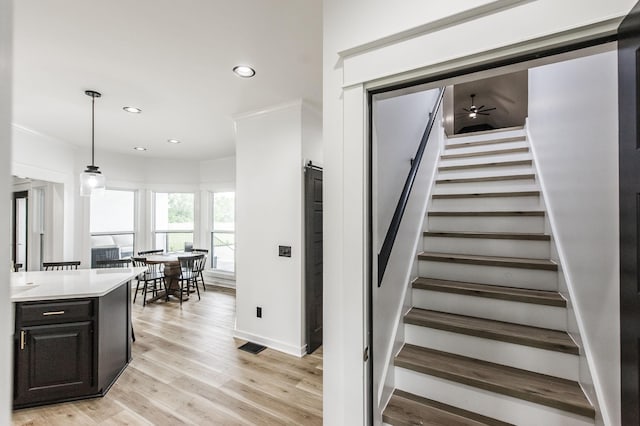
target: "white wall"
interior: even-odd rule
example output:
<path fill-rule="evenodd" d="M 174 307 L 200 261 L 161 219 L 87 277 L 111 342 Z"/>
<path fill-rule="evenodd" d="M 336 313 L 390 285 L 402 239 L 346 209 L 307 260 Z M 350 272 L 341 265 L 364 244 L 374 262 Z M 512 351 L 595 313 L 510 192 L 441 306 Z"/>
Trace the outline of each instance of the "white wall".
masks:
<path fill-rule="evenodd" d="M 210 160 L 205 160 L 200 162 L 200 175 L 199 179 L 201 186 L 214 191 L 221 191 L 232 190 L 235 188 L 236 160 L 235 156 L 228 157 Z"/>
<path fill-rule="evenodd" d="M 385 404 L 392 390 L 393 383 L 386 383 L 387 374 L 392 367 L 395 351 L 402 342 L 403 336 L 396 333 L 404 311 L 403 307 L 409 284 L 418 270 L 412 267 L 415 261 L 418 245 L 422 240 L 423 223 L 435 173 L 437 160 L 443 138 L 443 130 L 440 126 L 443 113 L 439 111 L 418 172 L 385 273 L 381 287 L 374 286 L 372 295 L 374 316 L 373 329 L 374 375 L 373 379 L 375 404 Z M 410 158 L 414 157 L 428 121 L 429 114 L 433 108 L 438 96 L 438 89 L 374 101 L 374 146 L 373 159 L 376 166 L 373 177 L 374 215 L 377 220 L 377 237 L 373 245 L 379 252 L 410 168 Z M 375 412 L 381 413 L 381 408 Z"/>
<path fill-rule="evenodd" d="M 615 425 L 620 423 L 619 259 L 618 148 L 617 58 L 617 51 L 609 52 L 532 69 L 529 74 L 529 116 L 528 125 L 533 149 L 545 193 L 545 199 L 556 245 L 566 279 L 567 288 L 562 290 L 569 293 L 578 324 L 569 323 L 573 333 L 580 333 L 606 424 Z"/>
<path fill-rule="evenodd" d="M 306 164 L 311 161 L 316 165 L 322 166 L 323 151 L 322 140 L 322 111 L 303 102 L 302 126 L 302 134 L 303 148 L 302 146 L 303 163 Z"/>
<path fill-rule="evenodd" d="M 377 243 L 374 245 L 379 252 L 388 229 L 408 173 L 411 167 L 411 159 L 414 158 L 424 132 L 431 111 L 438 97 L 438 89 L 425 91 L 394 97 L 380 98 L 374 97 L 373 107 L 374 143 L 375 182 L 377 229 Z"/>
<path fill-rule="evenodd" d="M 0 208 L 0 241 L 10 241 L 9 236 L 10 225 L 9 210 L 11 176 L 9 172 L 11 155 L 11 123 L 12 52 L 12 2 L 8 0 L 0 0 L 0 168 L 3 172 L 0 176 L 0 199 L 4 200 L 4 208 Z M 11 421 L 11 401 L 13 376 L 12 372 L 13 332 L 11 328 L 13 314 L 10 301 L 10 291 L 8 285 L 0 285 L 0 334 L 1 338 L 0 351 L 0 424 L 9 425 Z M 9 263 L 5 261 L 5 266 L 0 269 L 0 277 L 6 284 L 9 280 Z M 0 249 L 0 259 L 10 259 L 9 244 L 1 244 Z"/>
<path fill-rule="evenodd" d="M 136 241 L 137 250 L 149 248 L 153 243 L 153 222 L 150 217 L 152 210 L 152 191 L 195 192 L 195 223 L 199 225 L 194 236 L 194 245 L 205 247 L 210 246 L 210 202 L 209 191 L 224 190 L 233 190 L 235 185 L 235 157 L 200 161 L 161 159 L 152 157 L 149 152 L 133 152 L 129 155 L 97 151 L 96 163 L 105 175 L 108 188 L 136 190 L 138 195 L 137 204 L 139 215 L 137 226 Z M 55 187 L 49 187 L 49 196 L 52 200 L 50 207 L 63 214 L 56 214 L 46 226 L 48 235 L 45 260 L 80 260 L 83 266 L 90 265 L 89 200 L 79 196 L 78 176 L 86 166 L 90 157 L 90 151 L 17 125 L 13 125 L 13 153 L 11 165 L 12 174 L 55 183 Z"/>
<path fill-rule="evenodd" d="M 303 267 L 304 263 L 303 214 L 303 110 L 301 101 L 254 113 L 250 113 L 236 118 L 236 286 L 236 336 L 257 342 L 279 350 L 300 356 L 304 352 L 303 325 Z M 292 254 L 290 258 L 278 256 L 278 245 L 291 246 Z M 262 306 L 262 318 L 257 318 L 255 309 Z"/>
<path fill-rule="evenodd" d="M 366 192 L 366 169 L 360 167 L 365 160 L 366 122 L 366 92 L 360 83 L 371 82 L 371 86 L 438 73 L 460 66 L 476 64 L 488 59 L 503 58 L 513 54 L 595 35 L 608 34 L 618 25 L 616 19 L 628 13 L 635 0 L 615 0 L 604 2 L 583 2 L 578 0 L 496 1 L 469 2 L 462 0 L 442 2 L 424 2 L 413 0 L 397 2 L 358 0 L 346 2 L 339 0 L 324 0 L 323 5 L 323 123 L 325 188 L 324 205 L 324 284 L 324 423 L 330 425 L 351 425 L 364 423 L 365 376 L 361 368 L 353 368 L 362 364 L 363 338 L 365 323 L 361 308 L 365 303 L 366 274 L 362 264 L 345 258 L 347 252 L 359 258 L 366 249 L 366 239 L 361 232 L 366 220 L 365 203 L 360 203 Z"/>

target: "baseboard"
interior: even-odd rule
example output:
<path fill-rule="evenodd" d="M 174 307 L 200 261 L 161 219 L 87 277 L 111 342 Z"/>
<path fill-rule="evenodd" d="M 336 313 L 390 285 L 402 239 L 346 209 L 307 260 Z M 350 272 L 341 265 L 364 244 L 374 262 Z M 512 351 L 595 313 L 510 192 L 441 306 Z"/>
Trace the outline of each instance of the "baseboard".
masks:
<path fill-rule="evenodd" d="M 235 279 L 235 275 L 229 274 L 221 274 L 215 273 L 208 271 L 204 271 L 204 275 L 205 283 L 207 284 L 223 286 L 224 287 L 235 288 L 236 284 Z"/>
<path fill-rule="evenodd" d="M 306 354 L 306 344 L 300 347 L 272 339 L 235 329 L 234 332 L 234 337 L 236 338 L 245 340 L 260 344 L 272 349 L 300 358 Z"/>

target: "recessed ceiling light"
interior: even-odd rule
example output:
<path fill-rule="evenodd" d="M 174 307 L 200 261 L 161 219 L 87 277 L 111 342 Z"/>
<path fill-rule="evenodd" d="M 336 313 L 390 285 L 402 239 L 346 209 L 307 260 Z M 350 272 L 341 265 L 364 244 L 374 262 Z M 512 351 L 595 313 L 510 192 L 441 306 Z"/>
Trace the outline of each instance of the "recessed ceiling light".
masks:
<path fill-rule="evenodd" d="M 135 113 L 137 114 L 142 112 L 142 110 L 140 108 L 128 106 L 124 106 L 126 107 L 123 107 L 123 110 L 130 113 Z"/>
<path fill-rule="evenodd" d="M 237 74 L 239 76 L 244 78 L 248 78 L 253 77 L 256 73 L 254 69 L 248 66 L 244 65 L 238 65 L 233 68 L 233 72 Z"/>
<path fill-rule="evenodd" d="M 144 147 L 134 147 L 133 149 L 137 151 L 145 151 L 148 149 Z"/>
<path fill-rule="evenodd" d="M 181 143 L 181 141 L 176 139 L 168 139 L 167 143 L 168 142 L 172 144 L 177 144 Z"/>

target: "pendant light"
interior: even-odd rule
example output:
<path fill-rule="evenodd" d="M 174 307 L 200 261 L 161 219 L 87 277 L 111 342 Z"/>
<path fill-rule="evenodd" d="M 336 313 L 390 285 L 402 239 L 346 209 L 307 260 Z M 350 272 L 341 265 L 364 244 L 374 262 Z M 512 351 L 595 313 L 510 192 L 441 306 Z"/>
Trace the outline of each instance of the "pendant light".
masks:
<path fill-rule="evenodd" d="M 96 192 L 105 190 L 105 176 L 99 171 L 99 167 L 94 165 L 95 136 L 94 138 L 95 130 L 95 99 L 101 97 L 101 95 L 98 91 L 88 90 L 84 93 L 92 98 L 92 114 L 91 155 L 91 165 L 87 166 L 85 171 L 80 176 L 80 196 L 90 196 Z"/>

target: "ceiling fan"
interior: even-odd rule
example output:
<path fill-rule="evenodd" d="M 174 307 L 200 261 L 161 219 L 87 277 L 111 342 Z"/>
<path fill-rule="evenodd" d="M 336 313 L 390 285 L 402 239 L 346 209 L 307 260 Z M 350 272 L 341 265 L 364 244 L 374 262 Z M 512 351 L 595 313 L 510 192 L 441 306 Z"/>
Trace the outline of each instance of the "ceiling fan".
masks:
<path fill-rule="evenodd" d="M 469 109 L 465 108 L 462 109 L 467 113 L 469 118 L 474 119 L 479 115 L 484 115 L 486 116 L 491 115 L 487 112 L 497 109 L 495 107 L 491 108 L 485 108 L 485 104 L 478 107 L 475 104 L 474 99 L 476 95 L 471 93 L 471 106 L 470 105 Z"/>

